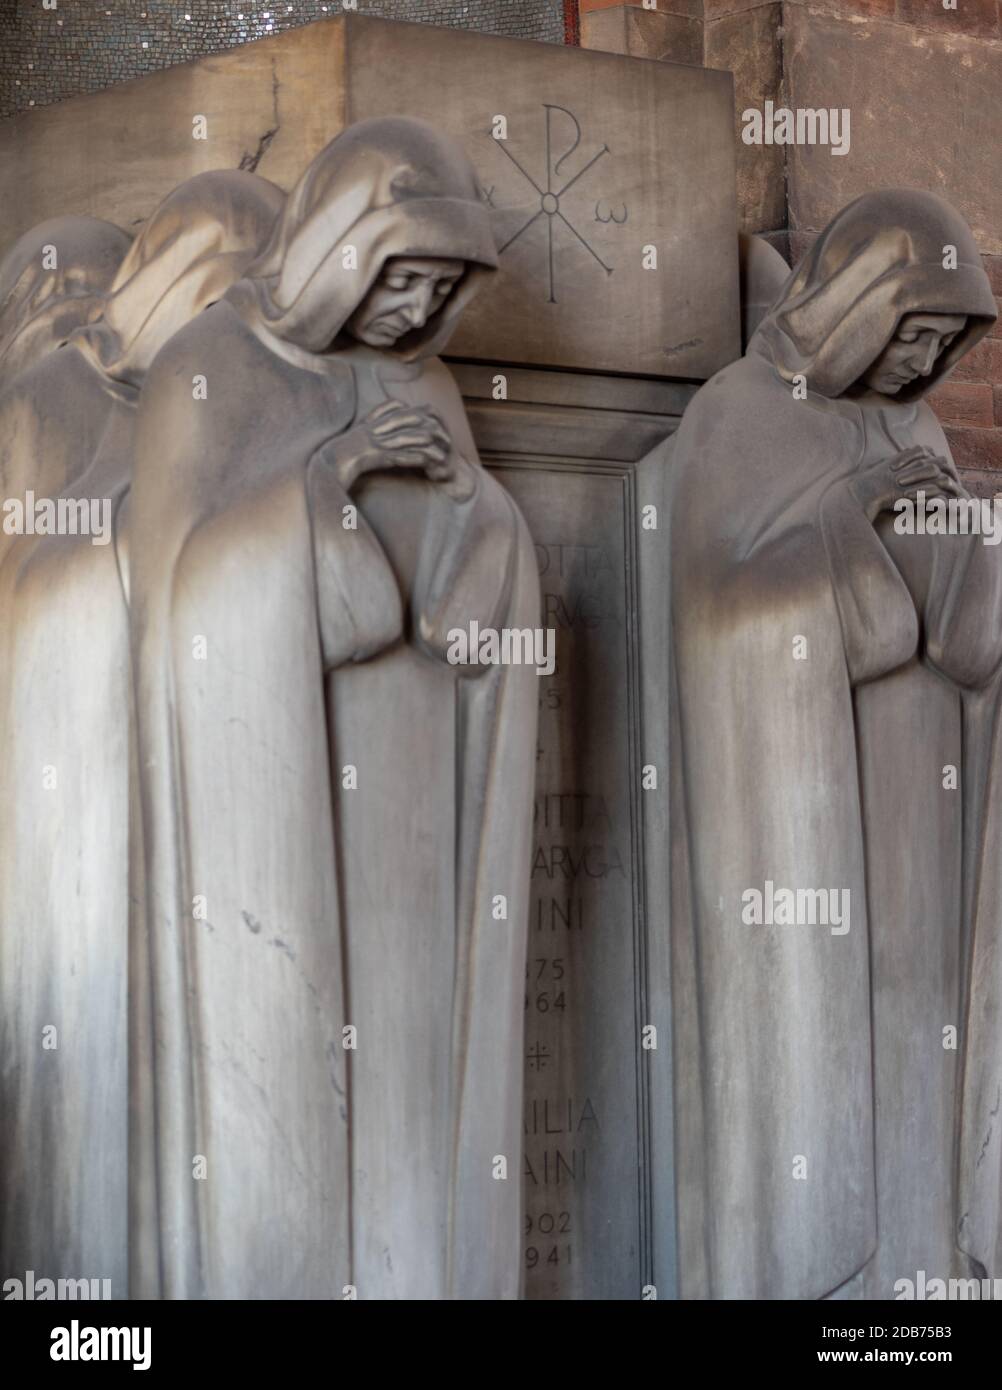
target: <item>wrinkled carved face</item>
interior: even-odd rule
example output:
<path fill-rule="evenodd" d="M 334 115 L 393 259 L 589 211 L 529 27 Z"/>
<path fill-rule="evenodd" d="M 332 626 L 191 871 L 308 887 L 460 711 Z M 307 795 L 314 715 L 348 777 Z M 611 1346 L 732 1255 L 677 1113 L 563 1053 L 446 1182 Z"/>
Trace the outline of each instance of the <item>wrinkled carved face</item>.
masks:
<path fill-rule="evenodd" d="M 930 374 L 939 355 L 965 326 L 966 316 L 934 313 L 912 313 L 902 316 L 894 336 L 863 377 L 863 382 L 873 390 L 885 395 L 894 395 L 916 379 Z"/>
<path fill-rule="evenodd" d="M 465 267 L 462 261 L 436 258 L 394 257 L 386 262 L 378 279 L 344 327 L 351 336 L 374 348 L 391 348 L 401 336 L 422 326 L 439 310 L 462 277 Z"/>

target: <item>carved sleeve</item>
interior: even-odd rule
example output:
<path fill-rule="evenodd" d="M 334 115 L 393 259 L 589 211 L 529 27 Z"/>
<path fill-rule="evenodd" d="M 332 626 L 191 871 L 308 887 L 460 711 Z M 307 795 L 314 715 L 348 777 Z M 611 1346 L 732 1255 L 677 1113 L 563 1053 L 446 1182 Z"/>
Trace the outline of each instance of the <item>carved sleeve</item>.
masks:
<path fill-rule="evenodd" d="M 935 536 L 933 540 L 933 563 L 925 614 L 925 653 L 930 663 L 946 677 L 962 687 L 977 688 L 987 684 L 1002 663 L 1002 548 L 997 544 L 987 544 L 981 534 Z M 960 480 L 944 440 L 943 455 L 954 478 Z"/>
<path fill-rule="evenodd" d="M 312 541 L 319 632 L 325 669 L 331 669 L 349 660 L 364 660 L 400 638 L 403 628 L 403 608 L 397 579 L 376 536 L 319 450 L 308 462 L 306 472 L 306 498 Z"/>
<path fill-rule="evenodd" d="M 441 487 L 435 489 L 412 598 L 413 624 L 417 642 L 435 659 L 445 659 L 450 630 L 461 628 L 466 632 L 475 620 L 480 629 L 501 627 L 510 604 L 514 561 L 518 539 L 518 518 L 508 494 L 481 466 L 456 385 L 444 365 L 434 362 L 436 394 L 456 449 L 473 481 L 473 492 L 463 500 L 457 500 Z M 480 676 L 486 667 L 473 665 L 456 667 L 465 676 Z"/>
<path fill-rule="evenodd" d="M 918 618 L 907 586 L 862 508 L 840 481 L 827 488 L 819 507 L 819 524 L 841 623 L 850 678 L 856 684 L 883 674 L 905 661 L 915 651 L 918 640 Z"/>

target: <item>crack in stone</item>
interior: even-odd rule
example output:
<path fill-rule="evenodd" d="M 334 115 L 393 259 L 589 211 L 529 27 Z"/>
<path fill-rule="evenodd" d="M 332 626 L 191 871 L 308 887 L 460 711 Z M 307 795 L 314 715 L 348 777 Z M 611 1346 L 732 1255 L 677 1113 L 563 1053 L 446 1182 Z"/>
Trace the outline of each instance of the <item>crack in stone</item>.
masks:
<path fill-rule="evenodd" d="M 976 1165 L 976 1170 L 980 1168 L 981 1164 L 985 1157 L 992 1136 L 993 1126 L 989 1126 L 988 1132 L 982 1146 Z"/>
<path fill-rule="evenodd" d="M 976 1170 L 979 1168 L 986 1155 L 988 1147 L 992 1137 L 994 1127 L 993 1123 L 989 1125 L 986 1137 L 982 1145 L 980 1153 L 976 1163 Z M 992 1120 L 998 1115 L 1000 1107 L 1002 1103 L 1002 1086 L 997 1088 L 996 1101 L 994 1107 L 989 1113 Z"/>
<path fill-rule="evenodd" d="M 282 125 L 279 113 L 279 101 L 280 81 L 278 76 L 276 59 L 272 57 L 271 61 L 273 120 L 273 125 L 259 137 L 256 152 L 245 151 L 241 158 L 238 168 L 242 171 L 256 172 L 259 164 Z"/>
<path fill-rule="evenodd" d="M 240 171 L 256 172 L 260 162 L 278 131 L 278 126 L 265 132 L 259 139 L 257 149 L 253 154 L 246 150 L 242 156 L 238 167 Z"/>

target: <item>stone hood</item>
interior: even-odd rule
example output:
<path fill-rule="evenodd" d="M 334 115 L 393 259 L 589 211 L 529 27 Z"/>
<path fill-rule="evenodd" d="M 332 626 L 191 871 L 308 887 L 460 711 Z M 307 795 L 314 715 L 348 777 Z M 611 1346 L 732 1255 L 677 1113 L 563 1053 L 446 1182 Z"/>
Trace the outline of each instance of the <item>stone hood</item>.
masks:
<path fill-rule="evenodd" d="M 960 214 L 934 194 L 908 190 L 892 190 L 862 195 L 842 211 L 823 232 L 792 275 L 781 298 L 760 326 L 748 349 L 766 357 L 787 382 L 802 373 L 810 390 L 830 399 L 844 394 L 878 357 L 893 336 L 903 315 L 914 312 L 965 314 L 969 322 L 937 360 L 930 374 L 897 393 L 897 401 L 915 401 L 937 385 L 989 330 L 998 312 L 973 236 Z M 957 268 L 944 269 L 945 247 L 956 247 Z"/>
<path fill-rule="evenodd" d="M 282 191 L 258 175 L 240 171 L 221 170 L 198 175 L 180 185 L 157 208 L 139 234 L 114 279 L 102 317 L 75 337 L 74 342 L 106 376 L 139 386 L 158 351 L 174 333 L 211 304 L 220 299 L 258 253 L 284 204 Z"/>
<path fill-rule="evenodd" d="M 475 174 L 464 152 L 450 139 L 420 120 L 393 117 L 358 122 L 334 140 L 315 158 L 292 192 L 267 248 L 231 296 L 246 317 L 249 309 L 273 335 L 315 354 L 330 348 L 391 257 L 407 256 L 447 258 L 467 262 L 467 272 L 443 307 L 424 326 L 403 336 L 394 352 L 407 360 L 440 354 L 485 276 L 497 267 L 497 255 L 486 206 L 480 197 Z M 354 260 L 344 254 L 348 246 L 354 248 Z"/>

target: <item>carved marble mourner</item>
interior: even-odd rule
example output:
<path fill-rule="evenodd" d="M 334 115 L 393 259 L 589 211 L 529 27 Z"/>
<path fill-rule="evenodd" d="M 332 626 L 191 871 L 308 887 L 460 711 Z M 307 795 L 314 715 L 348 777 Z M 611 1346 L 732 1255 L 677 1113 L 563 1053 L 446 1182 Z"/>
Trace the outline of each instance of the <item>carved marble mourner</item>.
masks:
<path fill-rule="evenodd" d="M 74 329 L 87 323 L 102 307 L 104 298 L 132 241 L 129 236 L 113 224 L 89 217 L 59 217 L 40 224 L 19 237 L 0 263 L 0 381 L 5 382 L 66 341 Z"/>
<path fill-rule="evenodd" d="M 421 122 L 391 117 L 353 125 L 317 156 L 292 192 L 265 251 L 221 300 L 174 337 L 149 371 L 140 410 L 131 511 L 131 601 L 146 910 L 135 922 L 132 957 L 149 961 L 133 978 L 133 1292 L 172 1297 L 341 1297 L 349 1285 L 365 1297 L 517 1297 L 523 988 L 537 689 L 532 666 L 451 666 L 446 657 L 451 629 L 538 626 L 539 580 L 531 541 L 513 502 L 481 467 L 453 378 L 436 357 L 497 256 L 472 168 L 456 145 Z"/>
<path fill-rule="evenodd" d="M 707 382 L 690 406 L 672 446 L 672 615 L 677 712 L 675 759 L 680 785 L 673 931 L 681 1294 L 690 1297 L 892 1297 L 899 1277 L 999 1274 L 1000 1125 L 991 1121 L 1000 1082 L 999 752 L 988 753 L 1002 642 L 1002 553 L 977 534 L 899 534 L 892 509 L 904 499 L 966 499 L 941 429 L 923 397 L 990 328 L 996 307 L 970 231 L 946 203 L 927 193 L 896 191 L 862 196 L 835 218 L 800 264 L 740 360 Z"/>
<path fill-rule="evenodd" d="M 664 1211 L 635 1180 L 646 1159 L 670 1167 L 663 1123 L 637 1158 L 642 1100 L 626 1025 L 634 1006 L 630 879 L 596 889 L 574 1028 L 534 1034 L 561 1055 L 522 1113 L 523 1033 L 534 775 L 542 855 L 589 798 L 605 821 L 632 814 L 627 630 L 637 619 L 627 510 L 651 483 L 651 453 L 630 483 L 599 454 L 594 477 L 550 446 L 551 473 L 530 458 L 555 416 L 505 401 L 525 435 L 493 458 L 540 526 L 554 518 L 619 578 L 591 586 L 589 636 L 579 638 L 538 751 L 536 664 L 454 665 L 457 634 L 538 628 L 541 559 L 559 612 L 565 543 L 540 528 L 535 550 L 515 502 L 481 464 L 457 388 L 438 356 L 498 263 L 488 210 L 470 162 L 453 141 L 417 119 L 384 116 L 350 126 L 317 155 L 288 196 L 256 175 L 223 170 L 182 183 L 131 238 L 95 219 L 59 218 L 27 233 L 0 264 L 0 474 L 5 499 L 47 499 L 76 533 L 5 525 L 0 536 L 0 1113 L 0 1275 L 110 1278 L 115 1295 L 161 1298 L 514 1298 L 520 1294 L 523 1140 L 534 1185 L 527 1225 L 574 1219 L 575 1268 L 529 1282 L 536 1291 L 627 1289 Z M 792 275 L 764 245 L 744 245 L 746 353 L 700 389 L 660 462 L 670 478 L 670 620 L 646 571 L 643 630 L 671 631 L 671 832 L 670 925 L 662 903 L 648 902 L 658 970 L 673 992 L 679 1289 L 685 1298 L 892 1298 L 897 1279 L 1002 1274 L 1002 548 L 951 528 L 902 526 L 901 504 L 969 502 L 925 395 L 989 329 L 997 310 L 970 232 L 950 206 L 928 193 L 867 194 L 837 216 Z M 598 1123 L 613 1115 L 580 1193 L 551 1189 L 544 1137 Z M 618 430 L 652 429 L 647 411 L 600 406 Z M 669 680 L 645 657 L 651 706 Z M 562 981 L 569 948 L 535 960 Z M 621 1171 L 636 1191 L 615 1210 Z"/>
<path fill-rule="evenodd" d="M 36 361 L 13 331 L 0 366 L 0 475 L 6 500 L 0 560 L 0 617 L 5 638 L 0 676 L 0 796 L 0 1027 L 3 1201 L 0 1205 L 0 1267 L 9 1274 L 33 1269 L 46 1278 L 106 1277 L 116 1298 L 127 1295 L 127 1016 L 130 678 L 125 523 L 136 411 L 145 370 L 169 337 L 228 287 L 262 246 L 285 200 L 277 187 L 250 173 L 226 171 L 199 176 L 178 187 L 146 222 L 134 243 L 106 223 L 60 218 L 21 240 L 35 246 L 36 311 L 19 315 Z M 114 254 L 122 261 L 116 273 L 89 279 L 89 294 L 59 295 L 92 268 L 102 271 Z M 88 308 L 97 320 L 73 333 L 73 316 Z M 21 533 L 8 535 L 13 503 L 21 508 Z M 43 244 L 56 264 L 39 274 Z"/>

